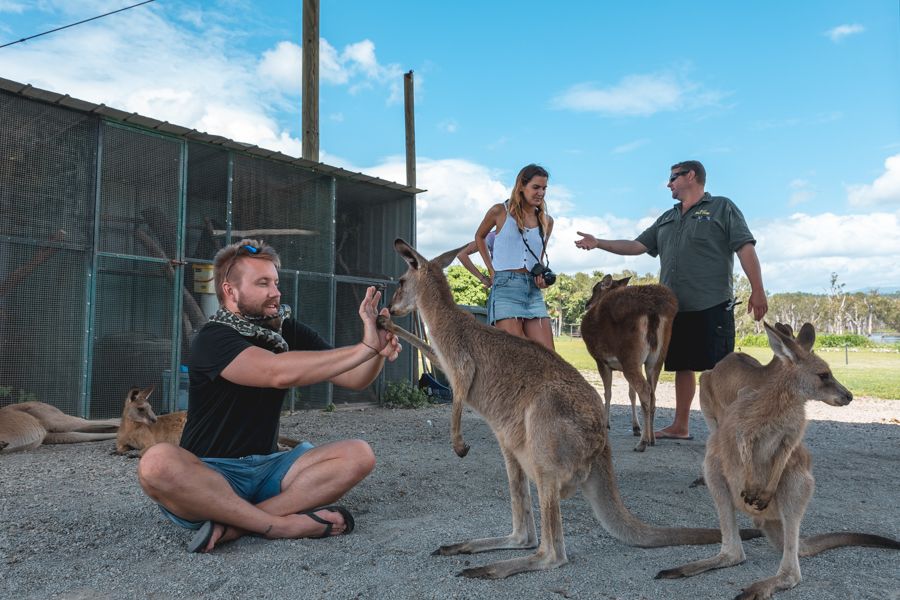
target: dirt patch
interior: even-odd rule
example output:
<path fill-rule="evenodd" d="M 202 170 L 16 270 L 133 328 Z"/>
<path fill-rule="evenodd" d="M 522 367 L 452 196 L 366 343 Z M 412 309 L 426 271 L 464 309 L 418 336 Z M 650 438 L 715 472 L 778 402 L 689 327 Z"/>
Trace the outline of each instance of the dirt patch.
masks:
<path fill-rule="evenodd" d="M 135 476 L 136 460 L 112 455 L 113 442 L 47 447 L 0 457 L 0 597 L 45 599 L 192 598 L 524 598 L 696 599 L 734 597 L 743 585 L 775 573 L 781 555 L 762 540 L 745 542 L 745 564 L 679 581 L 654 581 L 656 571 L 716 553 L 717 546 L 637 549 L 618 542 L 603 530 L 580 494 L 562 503 L 569 564 L 551 571 L 519 575 L 502 581 L 470 580 L 454 576 L 463 567 L 520 555 L 519 550 L 458 557 L 430 556 L 439 545 L 473 537 L 507 534 L 510 527 L 509 501 L 503 461 L 488 426 L 471 410 L 464 414 L 463 431 L 472 451 L 462 460 L 453 453 L 449 441 L 449 405 L 413 411 L 376 409 L 297 413 L 283 418 L 283 433 L 318 443 L 350 437 L 369 440 L 379 460 L 375 472 L 343 500 L 356 516 L 357 529 L 352 535 L 328 540 L 268 541 L 247 537 L 208 555 L 188 555 L 184 548 L 191 534 L 167 522 L 139 489 Z M 867 531 L 900 538 L 896 469 L 900 459 L 900 403 L 860 397 L 841 409 L 810 402 L 807 443 L 813 454 L 817 489 L 801 528 L 806 535 L 838 530 Z M 642 455 L 634 452 L 625 382 L 617 376 L 610 434 L 616 471 L 625 505 L 640 518 L 655 525 L 717 526 L 717 518 L 706 488 L 687 487 L 700 471 L 707 431 L 699 411 L 692 411 L 693 441 L 661 441 Z M 784 599 L 900 598 L 896 551 L 847 547 L 800 560 L 804 579 L 796 589 L 777 596 Z M 673 385 L 660 384 L 658 426 L 672 421 Z M 597 386 L 598 377 L 584 373 Z"/>

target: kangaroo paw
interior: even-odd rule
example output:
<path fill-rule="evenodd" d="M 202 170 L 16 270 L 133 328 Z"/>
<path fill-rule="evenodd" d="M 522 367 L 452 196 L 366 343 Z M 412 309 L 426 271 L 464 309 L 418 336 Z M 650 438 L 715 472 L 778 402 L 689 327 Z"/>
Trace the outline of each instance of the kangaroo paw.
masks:
<path fill-rule="evenodd" d="M 655 575 L 654 579 L 674 579 L 686 577 L 683 571 L 680 567 L 675 567 L 677 568 L 665 569 L 660 571 Z"/>
<path fill-rule="evenodd" d="M 394 332 L 394 326 L 389 316 L 383 315 L 378 315 L 376 319 L 376 327 L 390 332 Z"/>
<path fill-rule="evenodd" d="M 432 552 L 432 556 L 449 556 L 461 554 L 471 554 L 471 550 L 467 549 L 468 545 L 467 543 L 458 543 L 456 544 L 445 545 Z"/>
<path fill-rule="evenodd" d="M 477 567 L 465 569 L 459 572 L 457 576 L 469 578 L 492 579 L 499 579 L 503 577 L 497 573 L 497 571 L 489 566 L 485 566 L 481 567 Z"/>
<path fill-rule="evenodd" d="M 749 490 L 744 490 L 740 493 L 742 498 L 746 504 L 755 509 L 760 511 L 766 508 L 771 500 L 772 494 L 764 490 L 754 489 Z"/>
<path fill-rule="evenodd" d="M 461 445 L 454 445 L 454 451 L 460 458 L 465 457 L 470 449 L 470 445 L 464 443 Z"/>

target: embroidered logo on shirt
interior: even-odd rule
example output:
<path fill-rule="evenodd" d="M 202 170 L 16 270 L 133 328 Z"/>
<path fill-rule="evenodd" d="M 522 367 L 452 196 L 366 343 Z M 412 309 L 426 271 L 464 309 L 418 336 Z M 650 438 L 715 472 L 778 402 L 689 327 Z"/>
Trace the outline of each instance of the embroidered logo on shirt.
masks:
<path fill-rule="evenodd" d="M 711 214 L 708 210 L 704 209 L 700 209 L 695 212 L 692 218 L 701 221 L 711 221 Z"/>

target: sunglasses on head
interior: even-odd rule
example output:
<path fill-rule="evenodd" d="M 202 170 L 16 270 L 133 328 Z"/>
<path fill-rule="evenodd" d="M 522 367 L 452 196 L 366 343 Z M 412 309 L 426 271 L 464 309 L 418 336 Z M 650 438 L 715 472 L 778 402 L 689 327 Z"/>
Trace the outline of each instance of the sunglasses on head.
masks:
<path fill-rule="evenodd" d="M 674 181 L 679 177 L 687 174 L 691 171 L 679 171 L 675 173 L 672 173 L 668 179 L 670 183 Z"/>
<path fill-rule="evenodd" d="M 228 276 L 238 256 L 240 256 L 240 251 L 243 250 L 250 254 L 255 255 L 259 253 L 260 249 L 254 246 L 248 244 L 244 244 L 246 245 L 239 246 L 234 258 L 229 265 L 225 272 L 223 279 L 224 281 L 228 281 Z"/>

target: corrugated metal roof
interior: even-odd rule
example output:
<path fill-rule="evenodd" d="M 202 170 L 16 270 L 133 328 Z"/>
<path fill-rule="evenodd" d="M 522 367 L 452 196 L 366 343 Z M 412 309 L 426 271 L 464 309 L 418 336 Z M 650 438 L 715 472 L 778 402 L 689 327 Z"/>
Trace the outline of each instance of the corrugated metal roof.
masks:
<path fill-rule="evenodd" d="M 293 164 L 324 174 L 414 194 L 422 193 L 426 190 L 374 177 L 313 161 L 289 156 L 277 151 L 264 149 L 254 145 L 239 142 L 223 137 L 144 116 L 137 113 L 130 113 L 114 108 L 74 98 L 68 95 L 45 90 L 0 77 L 0 89 L 23 97 L 61 106 L 77 111 L 99 115 L 107 119 L 161 132 L 194 141 L 216 145 L 277 161 Z"/>

